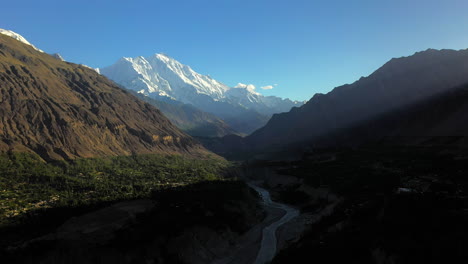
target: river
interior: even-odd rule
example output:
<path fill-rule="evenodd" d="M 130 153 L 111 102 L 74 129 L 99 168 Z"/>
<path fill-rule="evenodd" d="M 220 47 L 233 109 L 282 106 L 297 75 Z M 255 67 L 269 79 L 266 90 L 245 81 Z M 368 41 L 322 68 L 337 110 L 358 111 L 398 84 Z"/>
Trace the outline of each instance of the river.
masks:
<path fill-rule="evenodd" d="M 296 209 L 284 204 L 272 201 L 269 192 L 265 189 L 258 186 L 252 183 L 248 183 L 250 187 L 257 191 L 261 197 L 263 203 L 265 207 L 271 207 L 281 209 L 285 211 L 285 215 L 278 220 L 263 228 L 261 244 L 259 251 L 255 260 L 254 264 L 263 264 L 269 262 L 273 259 L 277 252 L 277 241 L 276 232 L 279 227 L 288 222 L 299 215 L 299 211 Z"/>

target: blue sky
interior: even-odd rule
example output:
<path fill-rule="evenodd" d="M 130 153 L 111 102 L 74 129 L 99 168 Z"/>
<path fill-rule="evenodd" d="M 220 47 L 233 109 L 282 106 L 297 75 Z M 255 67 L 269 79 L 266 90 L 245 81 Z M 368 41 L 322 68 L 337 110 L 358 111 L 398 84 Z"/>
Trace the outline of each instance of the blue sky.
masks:
<path fill-rule="evenodd" d="M 427 0 L 358 1 L 268 0 L 234 0 L 110 1 L 104 0 L 84 1 L 26 1 L 16 0 L 2 2 L 0 21 L 0 28 L 10 29 L 22 35 L 39 48 L 51 53 L 59 51 L 68 61 L 86 64 L 93 67 L 103 67 L 111 64 L 121 57 L 149 56 L 155 53 L 164 53 L 193 68 L 231 86 L 241 83 L 254 84 L 261 93 L 301 100 L 308 99 L 317 92 L 324 93 L 339 85 L 353 82 L 363 76 L 367 76 L 391 58 L 411 55 L 415 52 L 429 48 L 468 49 L 468 0 L 447 0 L 443 1 Z M 273 85 L 272 90 L 262 90 L 258 87 Z"/>

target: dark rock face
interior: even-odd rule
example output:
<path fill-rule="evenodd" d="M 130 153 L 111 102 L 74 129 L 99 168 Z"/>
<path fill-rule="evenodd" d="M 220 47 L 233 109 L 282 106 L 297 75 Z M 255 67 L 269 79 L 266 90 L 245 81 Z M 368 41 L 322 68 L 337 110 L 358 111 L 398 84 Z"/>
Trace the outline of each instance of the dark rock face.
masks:
<path fill-rule="evenodd" d="M 9 37 L 0 35 L 0 151 L 25 151 L 37 153 L 46 159 L 67 159 L 81 157 L 124 155 L 135 153 L 193 153 L 205 151 L 198 143 L 178 129 L 154 107 L 136 98 L 93 70 L 83 66 L 61 61 L 47 54 L 38 52 L 31 47 Z"/>
<path fill-rule="evenodd" d="M 291 143 L 309 140 L 346 127 L 356 123 L 371 119 L 377 116 L 423 100 L 468 82 L 468 50 L 455 51 L 451 50 L 428 50 L 409 57 L 393 59 L 369 76 L 361 79 L 352 84 L 339 87 L 327 94 L 317 94 L 301 108 L 294 108 L 288 113 L 274 115 L 267 125 L 247 137 L 247 142 L 258 149 L 275 146 L 284 146 Z"/>

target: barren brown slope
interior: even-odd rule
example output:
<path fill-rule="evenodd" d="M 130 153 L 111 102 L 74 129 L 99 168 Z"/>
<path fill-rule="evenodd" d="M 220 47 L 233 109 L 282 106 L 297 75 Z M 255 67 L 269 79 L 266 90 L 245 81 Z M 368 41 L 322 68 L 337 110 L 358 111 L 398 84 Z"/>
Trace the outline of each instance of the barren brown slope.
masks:
<path fill-rule="evenodd" d="M 65 159 L 81 157 L 124 155 L 150 153 L 185 153 L 198 154 L 206 152 L 198 143 L 178 129 L 154 107 L 136 98 L 93 70 L 80 65 L 60 61 L 47 54 L 38 52 L 31 47 L 7 36 L 0 35 L 0 151 L 24 151 L 35 152 L 47 159 Z"/>

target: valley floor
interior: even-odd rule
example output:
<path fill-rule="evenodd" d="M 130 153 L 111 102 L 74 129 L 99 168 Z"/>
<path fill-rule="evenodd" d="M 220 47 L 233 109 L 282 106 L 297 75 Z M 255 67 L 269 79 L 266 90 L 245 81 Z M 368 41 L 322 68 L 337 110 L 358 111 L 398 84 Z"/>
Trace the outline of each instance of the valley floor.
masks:
<path fill-rule="evenodd" d="M 128 199 L 124 202 L 116 201 L 93 208 L 47 209 L 43 218 L 35 216 L 17 227 L 2 228 L 2 242 L 1 259 L 11 263 L 144 263 L 211 263 L 216 264 L 253 263 L 258 264 L 269 260 L 277 253 L 271 263 L 302 263 L 313 254 L 315 259 L 324 263 L 422 263 L 435 263 L 444 259 L 451 263 L 467 257 L 465 247 L 468 243 L 467 215 L 468 207 L 466 154 L 457 154 L 417 148 L 365 148 L 361 149 L 328 150 L 305 154 L 302 159 L 291 161 L 264 161 L 248 162 L 231 171 L 230 179 L 195 182 L 152 190 L 145 199 Z M 25 179 L 37 179 L 34 188 L 38 187 L 37 174 L 46 180 L 50 169 L 45 168 Z M 184 179 L 193 179 L 177 168 L 166 168 L 175 175 L 183 175 Z M 109 179 L 114 186 L 120 186 L 126 191 L 125 182 L 117 181 L 118 177 Z M 11 176 L 3 178 L 3 184 L 12 184 L 20 178 Z M 234 178 L 241 178 L 257 184 L 250 186 Z M 57 178 L 42 186 L 54 187 Z M 101 174 L 89 170 L 89 178 Z M 188 161 L 176 160 L 176 164 L 183 164 Z M 200 169 L 201 176 L 209 172 Z M 106 188 L 102 183 L 95 187 Z M 82 166 L 78 171 L 86 171 Z M 34 224 L 30 220 L 40 220 Z"/>

